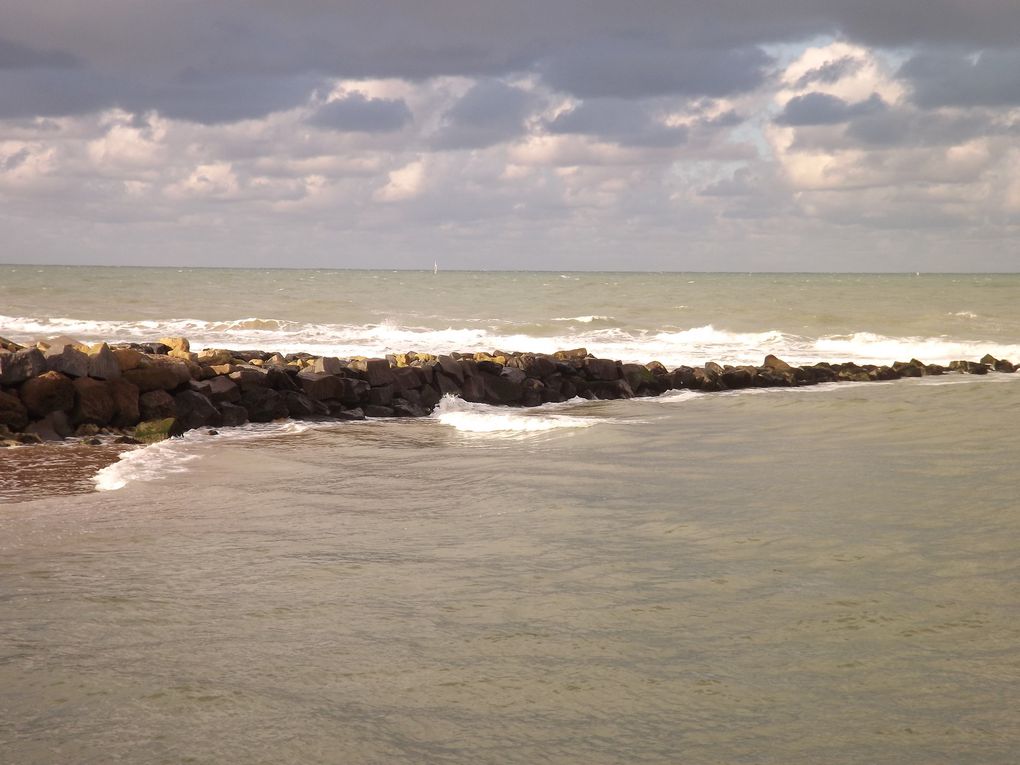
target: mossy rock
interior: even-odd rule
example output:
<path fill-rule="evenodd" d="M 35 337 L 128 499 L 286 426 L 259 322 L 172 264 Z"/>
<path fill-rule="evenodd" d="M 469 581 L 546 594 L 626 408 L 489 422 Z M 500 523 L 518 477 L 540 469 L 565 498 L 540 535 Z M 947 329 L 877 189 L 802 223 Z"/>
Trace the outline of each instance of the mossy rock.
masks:
<path fill-rule="evenodd" d="M 143 443 L 154 443 L 169 438 L 175 423 L 175 418 L 166 418 L 157 420 L 150 420 L 139 423 L 135 428 L 134 433 L 134 438 Z"/>

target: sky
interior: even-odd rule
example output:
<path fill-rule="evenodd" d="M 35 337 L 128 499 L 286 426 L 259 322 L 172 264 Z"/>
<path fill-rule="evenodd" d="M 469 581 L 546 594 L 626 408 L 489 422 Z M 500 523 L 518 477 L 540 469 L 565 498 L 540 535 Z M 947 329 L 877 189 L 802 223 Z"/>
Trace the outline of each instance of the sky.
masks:
<path fill-rule="evenodd" d="M 0 263 L 279 267 L 485 269 L 733 271 L 1019 271 L 1020 267 L 1020 3 L 1016 0 L 432 0 L 91 0 L 4 0 L 0 5 Z"/>

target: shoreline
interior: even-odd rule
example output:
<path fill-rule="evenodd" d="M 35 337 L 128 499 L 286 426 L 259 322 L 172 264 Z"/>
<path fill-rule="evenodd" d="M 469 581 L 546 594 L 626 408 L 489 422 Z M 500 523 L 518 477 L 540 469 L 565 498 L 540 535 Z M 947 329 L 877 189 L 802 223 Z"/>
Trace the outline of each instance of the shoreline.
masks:
<path fill-rule="evenodd" d="M 511 407 L 532 407 L 576 398 L 608 400 L 658 396 L 672 390 L 720 391 L 753 388 L 810 386 L 821 383 L 882 381 L 949 374 L 1016 373 L 1014 363 L 987 355 L 978 361 L 958 360 L 945 365 L 927 364 L 916 359 L 884 365 L 822 362 L 797 367 L 769 354 L 759 366 L 707 364 L 668 369 L 656 360 L 641 364 L 594 357 L 584 347 L 547 354 L 499 351 L 441 354 L 409 352 L 378 358 L 341 358 L 303 353 L 282 354 L 256 350 L 205 349 L 193 353 L 186 337 L 165 337 L 153 343 L 83 344 L 65 336 L 26 347 L 0 337 L 0 447 L 61 441 L 74 436 L 91 445 L 150 443 L 200 428 L 227 427 L 290 418 L 298 420 L 351 420 L 429 416 L 444 396 L 452 394 L 469 402 Z"/>

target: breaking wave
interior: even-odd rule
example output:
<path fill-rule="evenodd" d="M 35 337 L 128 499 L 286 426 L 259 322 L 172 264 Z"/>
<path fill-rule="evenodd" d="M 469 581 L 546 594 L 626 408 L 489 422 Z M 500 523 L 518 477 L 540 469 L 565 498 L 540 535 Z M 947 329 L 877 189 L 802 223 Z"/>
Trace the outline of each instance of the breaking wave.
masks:
<path fill-rule="evenodd" d="M 588 428 L 609 421 L 603 418 L 579 416 L 560 413 L 564 405 L 547 405 L 540 407 L 520 409 L 493 406 L 485 404 L 468 402 L 456 397 L 445 396 L 431 417 L 439 422 L 462 432 L 472 434 L 487 434 L 516 437 L 562 429 Z"/>
<path fill-rule="evenodd" d="M 796 364 L 824 361 L 854 361 L 860 363 L 883 363 L 918 358 L 929 363 L 945 363 L 954 359 L 976 360 L 988 352 L 997 358 L 1020 359 L 1020 345 L 941 337 L 892 337 L 868 332 L 812 337 L 772 329 L 759 332 L 734 332 L 708 325 L 689 328 L 672 328 L 655 331 L 613 326 L 613 317 L 595 315 L 559 318 L 529 328 L 526 332 L 500 331 L 500 325 L 435 328 L 403 325 L 388 321 L 360 325 L 305 323 L 274 318 L 250 317 L 227 321 L 188 319 L 113 321 L 0 316 L 0 333 L 22 343 L 63 333 L 86 342 L 151 341 L 170 334 L 188 337 L 194 348 L 220 347 L 339 356 L 374 356 L 411 351 L 438 353 L 503 350 L 546 353 L 583 346 L 596 356 L 630 362 L 658 361 L 670 367 L 714 361 L 726 364 L 757 364 L 769 353 Z M 575 331 L 561 322 L 575 322 L 586 326 Z"/>

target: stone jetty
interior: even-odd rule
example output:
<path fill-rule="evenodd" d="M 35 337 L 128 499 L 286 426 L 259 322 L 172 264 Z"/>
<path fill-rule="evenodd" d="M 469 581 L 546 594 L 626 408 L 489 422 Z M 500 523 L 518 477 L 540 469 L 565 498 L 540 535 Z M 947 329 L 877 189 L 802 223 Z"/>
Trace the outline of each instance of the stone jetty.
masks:
<path fill-rule="evenodd" d="M 1015 373 L 1016 365 L 987 355 L 979 361 L 955 361 L 946 366 L 910 361 L 878 366 L 847 362 L 794 366 L 770 355 L 758 366 L 681 366 L 671 370 L 656 361 L 641 365 L 594 357 L 582 348 L 547 354 L 494 351 L 438 355 L 410 352 L 379 358 L 342 359 L 301 353 L 283 355 L 255 350 L 206 349 L 193 352 L 186 338 L 168 337 L 152 343 L 86 345 L 64 336 L 25 347 L 0 337 L 0 447 L 78 437 L 92 443 L 137 443 L 157 440 L 199 428 L 214 428 L 281 419 L 349 419 L 427 416 L 446 394 L 493 405 L 530 407 L 573 399 L 617 399 L 660 395 L 671 390 L 721 391 L 755 387 L 792 387 L 844 381 L 864 382 L 953 373 Z"/>

